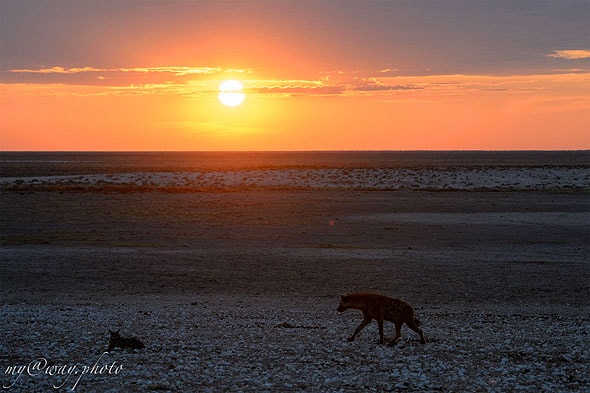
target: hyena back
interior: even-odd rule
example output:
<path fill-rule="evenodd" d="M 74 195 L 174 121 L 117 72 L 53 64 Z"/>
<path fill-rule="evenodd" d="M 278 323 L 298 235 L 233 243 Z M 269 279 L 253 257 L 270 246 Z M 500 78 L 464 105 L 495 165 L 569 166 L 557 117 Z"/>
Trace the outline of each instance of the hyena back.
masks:
<path fill-rule="evenodd" d="M 410 305 L 399 299 L 395 299 L 378 294 L 366 293 L 354 293 L 356 294 L 341 295 L 340 302 L 337 311 L 342 312 L 349 309 L 355 309 L 360 310 L 363 314 L 363 320 L 348 339 L 352 342 L 357 334 L 374 319 L 376 320 L 379 328 L 380 344 L 384 344 L 384 334 L 383 327 L 384 321 L 389 321 L 395 324 L 396 330 L 396 335 L 390 344 L 392 345 L 398 342 L 401 338 L 401 328 L 404 323 L 414 331 L 419 334 L 421 344 L 427 343 L 423 332 L 419 327 L 421 323 L 415 316 L 413 309 Z"/>

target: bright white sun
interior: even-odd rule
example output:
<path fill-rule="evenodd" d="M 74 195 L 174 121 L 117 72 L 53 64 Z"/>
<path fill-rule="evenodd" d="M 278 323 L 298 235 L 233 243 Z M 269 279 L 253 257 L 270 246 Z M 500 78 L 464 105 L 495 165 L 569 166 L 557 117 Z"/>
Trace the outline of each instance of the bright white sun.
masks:
<path fill-rule="evenodd" d="M 218 97 L 220 102 L 225 105 L 230 107 L 234 107 L 240 105 L 244 101 L 245 97 L 243 90 L 243 86 L 241 82 L 237 80 L 226 80 L 220 84 L 219 89 Z"/>

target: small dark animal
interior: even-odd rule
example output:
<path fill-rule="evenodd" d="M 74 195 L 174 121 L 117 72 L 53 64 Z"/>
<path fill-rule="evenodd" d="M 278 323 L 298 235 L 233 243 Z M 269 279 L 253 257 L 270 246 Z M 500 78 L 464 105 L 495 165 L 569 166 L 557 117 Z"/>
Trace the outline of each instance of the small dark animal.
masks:
<path fill-rule="evenodd" d="M 110 337 L 109 345 L 107 351 L 109 351 L 115 347 L 119 347 L 125 349 L 141 349 L 145 347 L 143 343 L 139 339 L 131 337 L 129 338 L 125 338 L 121 337 L 118 329 L 115 333 L 109 329 Z"/>
<path fill-rule="evenodd" d="M 401 328 L 404 322 L 413 330 L 419 334 L 421 344 L 427 343 L 422 330 L 419 327 L 421 323 L 415 316 L 413 309 L 410 305 L 399 299 L 390 298 L 382 295 L 369 293 L 354 293 L 356 294 L 341 295 L 340 302 L 337 311 L 342 312 L 349 309 L 355 309 L 360 310 L 363 314 L 363 320 L 348 339 L 349 341 L 353 341 L 356 335 L 375 318 L 378 324 L 380 337 L 379 344 L 384 344 L 384 340 L 383 321 L 389 321 L 395 323 L 396 331 L 396 335 L 389 345 L 396 344 L 401 338 Z"/>

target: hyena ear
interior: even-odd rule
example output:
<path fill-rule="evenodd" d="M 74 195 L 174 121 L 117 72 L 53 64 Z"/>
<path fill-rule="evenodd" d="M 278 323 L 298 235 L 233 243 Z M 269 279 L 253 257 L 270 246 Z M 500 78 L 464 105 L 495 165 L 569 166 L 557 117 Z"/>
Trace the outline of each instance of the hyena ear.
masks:
<path fill-rule="evenodd" d="M 344 300 L 345 295 L 342 295 L 341 293 L 340 298 L 342 300 Z"/>

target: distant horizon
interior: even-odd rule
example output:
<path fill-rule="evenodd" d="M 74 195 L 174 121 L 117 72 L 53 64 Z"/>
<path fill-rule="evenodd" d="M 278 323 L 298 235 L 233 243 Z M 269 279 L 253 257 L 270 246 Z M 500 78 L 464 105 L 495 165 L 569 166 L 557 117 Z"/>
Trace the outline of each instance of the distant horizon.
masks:
<path fill-rule="evenodd" d="M 584 149 L 401 149 L 397 150 L 393 149 L 386 149 L 380 150 L 376 149 L 368 150 L 353 149 L 329 150 L 239 150 L 0 150 L 0 154 L 3 153 L 169 153 L 262 153 L 309 153 L 316 152 L 320 153 L 339 152 L 419 152 L 590 152 L 590 148 Z"/>

